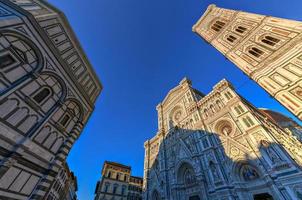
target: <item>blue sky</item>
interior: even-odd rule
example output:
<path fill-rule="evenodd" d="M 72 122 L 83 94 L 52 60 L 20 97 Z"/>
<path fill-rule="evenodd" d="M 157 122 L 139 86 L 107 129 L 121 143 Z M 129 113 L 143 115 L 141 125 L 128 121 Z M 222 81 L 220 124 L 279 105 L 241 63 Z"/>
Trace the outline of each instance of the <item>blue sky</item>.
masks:
<path fill-rule="evenodd" d="M 209 4 L 213 3 L 221 7 L 298 20 L 302 20 L 301 0 L 291 0 L 289 4 L 282 0 L 249 0 L 243 1 L 223 0 L 84 0 L 65 1 L 61 0 L 50 0 L 48 1 L 63 11 L 66 15 L 93 66 L 100 78 L 104 88 L 96 103 L 94 112 L 82 134 L 69 155 L 68 162 L 78 179 L 79 190 L 78 195 L 81 200 L 93 199 L 96 182 L 100 177 L 103 160 L 111 160 L 132 166 L 133 175 L 142 176 L 144 153 L 143 142 L 155 135 L 157 128 L 157 115 L 155 107 L 164 98 L 168 91 L 177 85 L 182 78 L 186 76 L 192 80 L 193 86 L 204 93 L 208 93 L 215 84 L 222 79 L 226 78 L 231 81 L 239 93 L 256 106 L 270 108 L 292 116 L 273 99 L 212 47 L 192 32 L 192 26 L 199 18 Z"/>

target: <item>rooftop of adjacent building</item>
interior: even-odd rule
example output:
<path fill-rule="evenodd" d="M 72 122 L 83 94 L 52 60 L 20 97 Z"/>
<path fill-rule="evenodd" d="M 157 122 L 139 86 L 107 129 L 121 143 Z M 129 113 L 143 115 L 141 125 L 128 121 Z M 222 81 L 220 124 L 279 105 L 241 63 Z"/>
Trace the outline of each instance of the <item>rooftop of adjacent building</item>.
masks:
<path fill-rule="evenodd" d="M 71 171 L 67 162 L 65 162 L 64 161 L 63 166 L 66 171 L 66 173 L 68 177 L 68 180 L 71 181 L 69 182 L 73 184 L 75 191 L 78 191 L 78 187 L 77 178 L 74 173 L 75 172 Z"/>
<path fill-rule="evenodd" d="M 130 176 L 130 178 L 142 180 L 144 179 L 142 177 L 134 176 Z"/>
<path fill-rule="evenodd" d="M 143 183 L 143 178 L 141 177 L 134 176 L 130 176 L 129 184 L 130 183 L 132 183 L 142 185 Z"/>
<path fill-rule="evenodd" d="M 106 160 L 103 165 L 101 174 L 104 175 L 104 172 L 105 174 L 107 169 L 119 170 L 117 169 L 115 168 L 119 168 L 119 169 L 126 172 L 127 173 L 131 173 L 131 166 L 128 166 L 117 162 L 111 161 Z"/>
<path fill-rule="evenodd" d="M 131 166 L 128 166 L 117 162 L 109 161 L 105 161 L 104 163 L 104 167 L 106 164 L 109 165 L 118 167 L 125 168 L 131 170 Z"/>
<path fill-rule="evenodd" d="M 283 114 L 279 112 L 264 108 L 259 108 L 258 110 L 268 118 L 275 123 L 281 125 L 287 123 L 291 123 L 295 126 L 299 126 L 299 124 L 291 118 L 286 116 Z"/>

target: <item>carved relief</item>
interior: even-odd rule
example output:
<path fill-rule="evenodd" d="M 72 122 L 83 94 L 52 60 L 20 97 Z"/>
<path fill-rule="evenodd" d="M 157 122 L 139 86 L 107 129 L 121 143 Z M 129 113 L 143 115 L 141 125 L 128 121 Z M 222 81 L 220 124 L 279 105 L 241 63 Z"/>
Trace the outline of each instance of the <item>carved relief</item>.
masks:
<path fill-rule="evenodd" d="M 302 186 L 295 186 L 294 189 L 295 194 L 298 199 L 298 200 L 302 200 Z"/>
<path fill-rule="evenodd" d="M 282 162 L 282 158 L 278 155 L 276 151 L 269 142 L 265 140 L 261 140 L 261 148 L 266 152 L 270 159 L 273 165 L 277 164 L 281 162 Z"/>
<path fill-rule="evenodd" d="M 302 87 L 298 86 L 294 88 L 290 91 L 290 92 L 299 99 L 302 100 Z"/>
<path fill-rule="evenodd" d="M 244 181 L 252 181 L 260 177 L 259 176 L 259 175 L 256 169 L 253 167 L 247 164 L 244 164 L 241 166 L 240 173 Z"/>
<path fill-rule="evenodd" d="M 222 121 L 218 121 L 215 126 L 215 129 L 219 135 L 220 134 L 227 136 L 233 136 L 233 134 L 235 130 L 234 130 L 235 128 L 233 124 L 228 120 L 220 120 Z"/>

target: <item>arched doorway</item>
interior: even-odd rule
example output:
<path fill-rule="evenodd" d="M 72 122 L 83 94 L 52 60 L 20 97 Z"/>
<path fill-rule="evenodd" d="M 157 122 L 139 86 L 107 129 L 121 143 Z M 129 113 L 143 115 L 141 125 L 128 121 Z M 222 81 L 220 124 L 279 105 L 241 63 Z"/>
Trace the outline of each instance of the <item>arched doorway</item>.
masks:
<path fill-rule="evenodd" d="M 254 195 L 254 200 L 273 200 L 273 198 L 270 194 L 266 193 L 260 193 L 262 194 L 258 194 Z"/>
<path fill-rule="evenodd" d="M 199 181 L 194 169 L 192 165 L 188 162 L 182 162 L 177 169 L 177 180 L 178 186 L 176 190 L 176 194 L 173 199 L 177 199 L 196 200 L 200 200 L 203 195 L 205 195 L 205 189 L 202 182 Z"/>

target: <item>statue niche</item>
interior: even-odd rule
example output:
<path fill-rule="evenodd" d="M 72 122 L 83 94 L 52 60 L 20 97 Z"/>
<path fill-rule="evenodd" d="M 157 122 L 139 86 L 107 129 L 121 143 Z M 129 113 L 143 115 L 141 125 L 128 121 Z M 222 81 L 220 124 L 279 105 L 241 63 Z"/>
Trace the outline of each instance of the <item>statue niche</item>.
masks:
<path fill-rule="evenodd" d="M 272 144 L 271 144 L 267 141 L 266 140 L 262 140 L 261 143 L 261 149 L 263 149 L 266 153 L 270 159 L 273 165 L 277 164 L 282 162 L 282 160 L 277 153 L 273 147 Z"/>
<path fill-rule="evenodd" d="M 251 166 L 247 164 L 243 164 L 245 165 L 242 165 L 240 170 L 240 174 L 244 181 L 252 181 L 259 178 L 260 177 L 256 169 Z"/>

